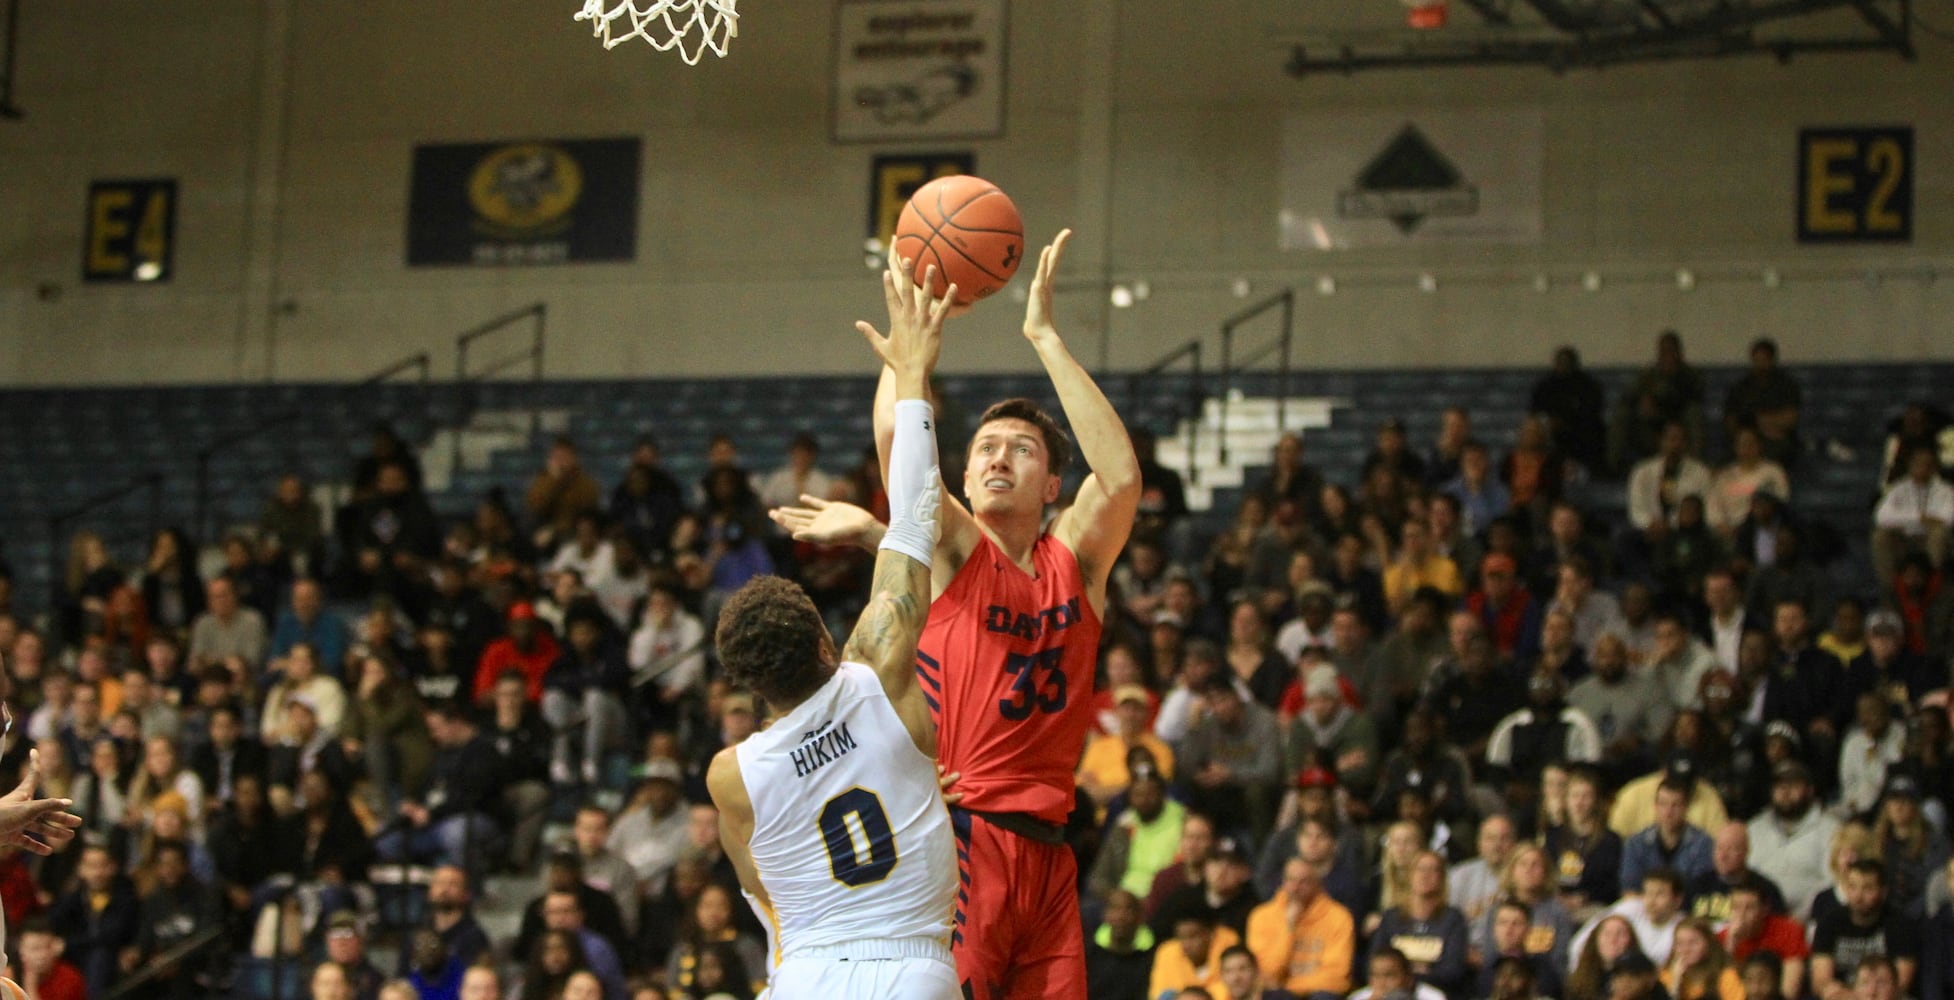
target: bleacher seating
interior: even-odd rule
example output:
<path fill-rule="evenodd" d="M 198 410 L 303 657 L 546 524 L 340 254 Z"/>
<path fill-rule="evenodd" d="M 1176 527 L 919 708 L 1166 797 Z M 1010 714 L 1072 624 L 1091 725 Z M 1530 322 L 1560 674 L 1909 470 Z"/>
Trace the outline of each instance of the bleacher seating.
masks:
<path fill-rule="evenodd" d="M 366 426 L 385 418 L 417 445 L 473 410 L 565 410 L 587 465 L 609 489 L 639 433 L 654 431 L 663 443 L 668 467 L 683 483 L 697 480 L 710 435 L 723 430 L 738 440 L 745 465 L 763 471 L 781 463 L 791 435 L 808 430 L 823 443 L 823 465 L 836 471 L 851 464 L 868 439 L 870 380 L 864 376 L 742 379 L 572 380 L 422 386 L 395 382 L 350 392 L 343 385 L 303 384 L 17 390 L 0 398 L 0 532 L 20 590 L 37 606 L 49 580 L 50 518 L 151 471 L 161 474 L 157 513 L 163 525 L 189 525 L 195 515 L 195 453 L 210 443 L 292 413 L 301 415 L 216 454 L 209 473 L 214 524 L 225 525 L 253 520 L 275 476 L 289 468 L 317 481 L 339 480 L 366 446 Z M 1308 459 L 1337 482 L 1351 483 L 1380 423 L 1392 415 L 1404 419 L 1415 444 L 1433 438 L 1443 408 L 1456 403 L 1472 410 L 1477 434 L 1500 451 L 1510 444 L 1538 369 L 1303 372 L 1289 377 L 1291 395 L 1348 398 L 1332 426 L 1308 438 Z M 1838 442 L 1853 453 L 1849 461 L 1818 453 L 1798 469 L 1796 507 L 1849 528 L 1866 519 L 1885 422 L 1907 401 L 1942 399 L 1954 365 L 1896 364 L 1790 367 L 1807 392 L 1803 434 L 1808 443 Z M 498 452 L 487 469 L 460 470 L 432 500 L 442 514 L 463 515 L 491 485 L 516 493 L 542 463 L 549 435 L 540 433 L 525 447 Z M 1106 380 L 1106 390 L 1131 423 L 1168 433 L 1187 408 L 1187 376 L 1169 373 L 1133 387 L 1119 375 Z M 946 377 L 946 389 L 971 418 L 994 399 L 1021 394 L 1056 403 L 1043 376 L 1030 374 Z M 139 561 L 149 518 L 149 493 L 140 489 L 68 527 L 124 525 L 108 539 L 125 565 Z M 1712 414 L 1738 368 L 1704 368 Z M 1275 394 L 1273 372 L 1237 375 L 1234 386 L 1250 396 Z M 1619 488 L 1604 487 L 1584 492 L 1583 501 L 1611 510 L 1620 506 Z M 1596 370 L 1614 398 L 1634 376 L 1632 369 Z M 1231 511 L 1234 498 L 1222 495 L 1216 508 Z M 1221 389 L 1211 374 L 1204 388 Z"/>

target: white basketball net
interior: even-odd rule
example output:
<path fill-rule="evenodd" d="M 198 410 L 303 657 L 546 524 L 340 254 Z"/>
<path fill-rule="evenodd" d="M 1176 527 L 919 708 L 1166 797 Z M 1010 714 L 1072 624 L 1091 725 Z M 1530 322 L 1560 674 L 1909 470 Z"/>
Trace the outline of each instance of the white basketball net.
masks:
<path fill-rule="evenodd" d="M 737 36 L 736 0 L 585 0 L 583 8 L 574 19 L 592 21 L 594 36 L 602 39 L 605 48 L 609 49 L 635 38 L 646 41 L 659 51 L 677 50 L 687 64 L 697 64 L 709 48 L 716 56 L 725 57 L 731 39 Z"/>

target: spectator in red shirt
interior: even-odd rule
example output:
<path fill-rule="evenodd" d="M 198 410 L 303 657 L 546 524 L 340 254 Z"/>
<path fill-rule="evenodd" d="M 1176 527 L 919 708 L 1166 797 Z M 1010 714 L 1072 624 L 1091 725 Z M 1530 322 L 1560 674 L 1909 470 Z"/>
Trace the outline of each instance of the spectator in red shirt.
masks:
<path fill-rule="evenodd" d="M 512 668 L 522 672 L 526 681 L 526 698 L 531 703 L 540 703 L 544 676 L 559 654 L 558 644 L 547 628 L 539 623 L 534 605 L 526 601 L 516 601 L 508 610 L 508 634 L 490 643 L 481 656 L 474 687 L 476 702 L 486 702 L 492 693 L 496 680 L 504 670 Z"/>
<path fill-rule="evenodd" d="M 1729 923 L 1717 933 L 1737 963 L 1744 963 L 1754 953 L 1760 951 L 1772 953 L 1781 961 L 1781 995 L 1787 997 L 1801 996 L 1806 964 L 1810 951 L 1802 924 L 1788 917 L 1772 911 L 1767 902 L 1764 887 L 1753 879 L 1743 879 L 1729 889 Z"/>
<path fill-rule="evenodd" d="M 1541 608 L 1519 577 L 1517 565 L 1512 556 L 1495 552 L 1484 557 L 1480 566 L 1481 586 L 1470 593 L 1467 599 L 1467 609 L 1480 620 L 1502 656 L 1523 661 L 1530 659 L 1539 633 Z"/>
<path fill-rule="evenodd" d="M 18 946 L 21 973 L 18 981 L 29 996 L 44 1000 L 85 1000 L 87 993 L 85 981 L 79 970 L 62 958 L 65 945 L 63 939 L 54 933 L 44 920 L 34 919 L 21 925 Z"/>

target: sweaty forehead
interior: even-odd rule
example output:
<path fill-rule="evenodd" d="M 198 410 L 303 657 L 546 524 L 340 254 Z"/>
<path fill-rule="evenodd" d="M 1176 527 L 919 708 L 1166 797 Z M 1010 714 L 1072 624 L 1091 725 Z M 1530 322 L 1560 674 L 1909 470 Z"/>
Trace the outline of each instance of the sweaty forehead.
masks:
<path fill-rule="evenodd" d="M 979 427 L 973 438 L 973 444 L 979 443 L 987 439 L 1000 439 L 1013 440 L 1021 438 L 1027 439 L 1043 447 L 1043 436 L 1039 428 L 1031 422 L 1020 418 L 1007 417 L 992 420 Z"/>

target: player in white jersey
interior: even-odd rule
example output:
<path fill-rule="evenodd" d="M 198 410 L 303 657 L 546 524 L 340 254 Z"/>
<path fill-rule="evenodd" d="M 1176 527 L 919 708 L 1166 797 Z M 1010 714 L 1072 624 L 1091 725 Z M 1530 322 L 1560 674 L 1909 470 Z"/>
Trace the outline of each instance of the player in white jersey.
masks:
<path fill-rule="evenodd" d="M 915 650 L 930 606 L 930 568 L 940 491 L 927 381 L 939 353 L 942 323 L 957 292 L 953 285 L 941 301 L 885 273 L 891 328 L 887 338 L 860 323 L 870 343 L 898 376 L 897 429 L 888 472 L 892 521 L 875 562 L 870 603 L 839 656 L 813 603 L 796 584 L 774 577 L 759 577 L 728 599 L 716 627 L 720 657 L 730 677 L 763 697 L 775 712 L 771 727 L 715 755 L 706 780 L 720 812 L 722 841 L 749 897 L 768 919 L 776 953 L 766 998 L 779 1000 L 957 1000 L 961 994 L 949 946 L 958 880 L 954 838 L 935 768 L 936 732 L 915 672 Z"/>

